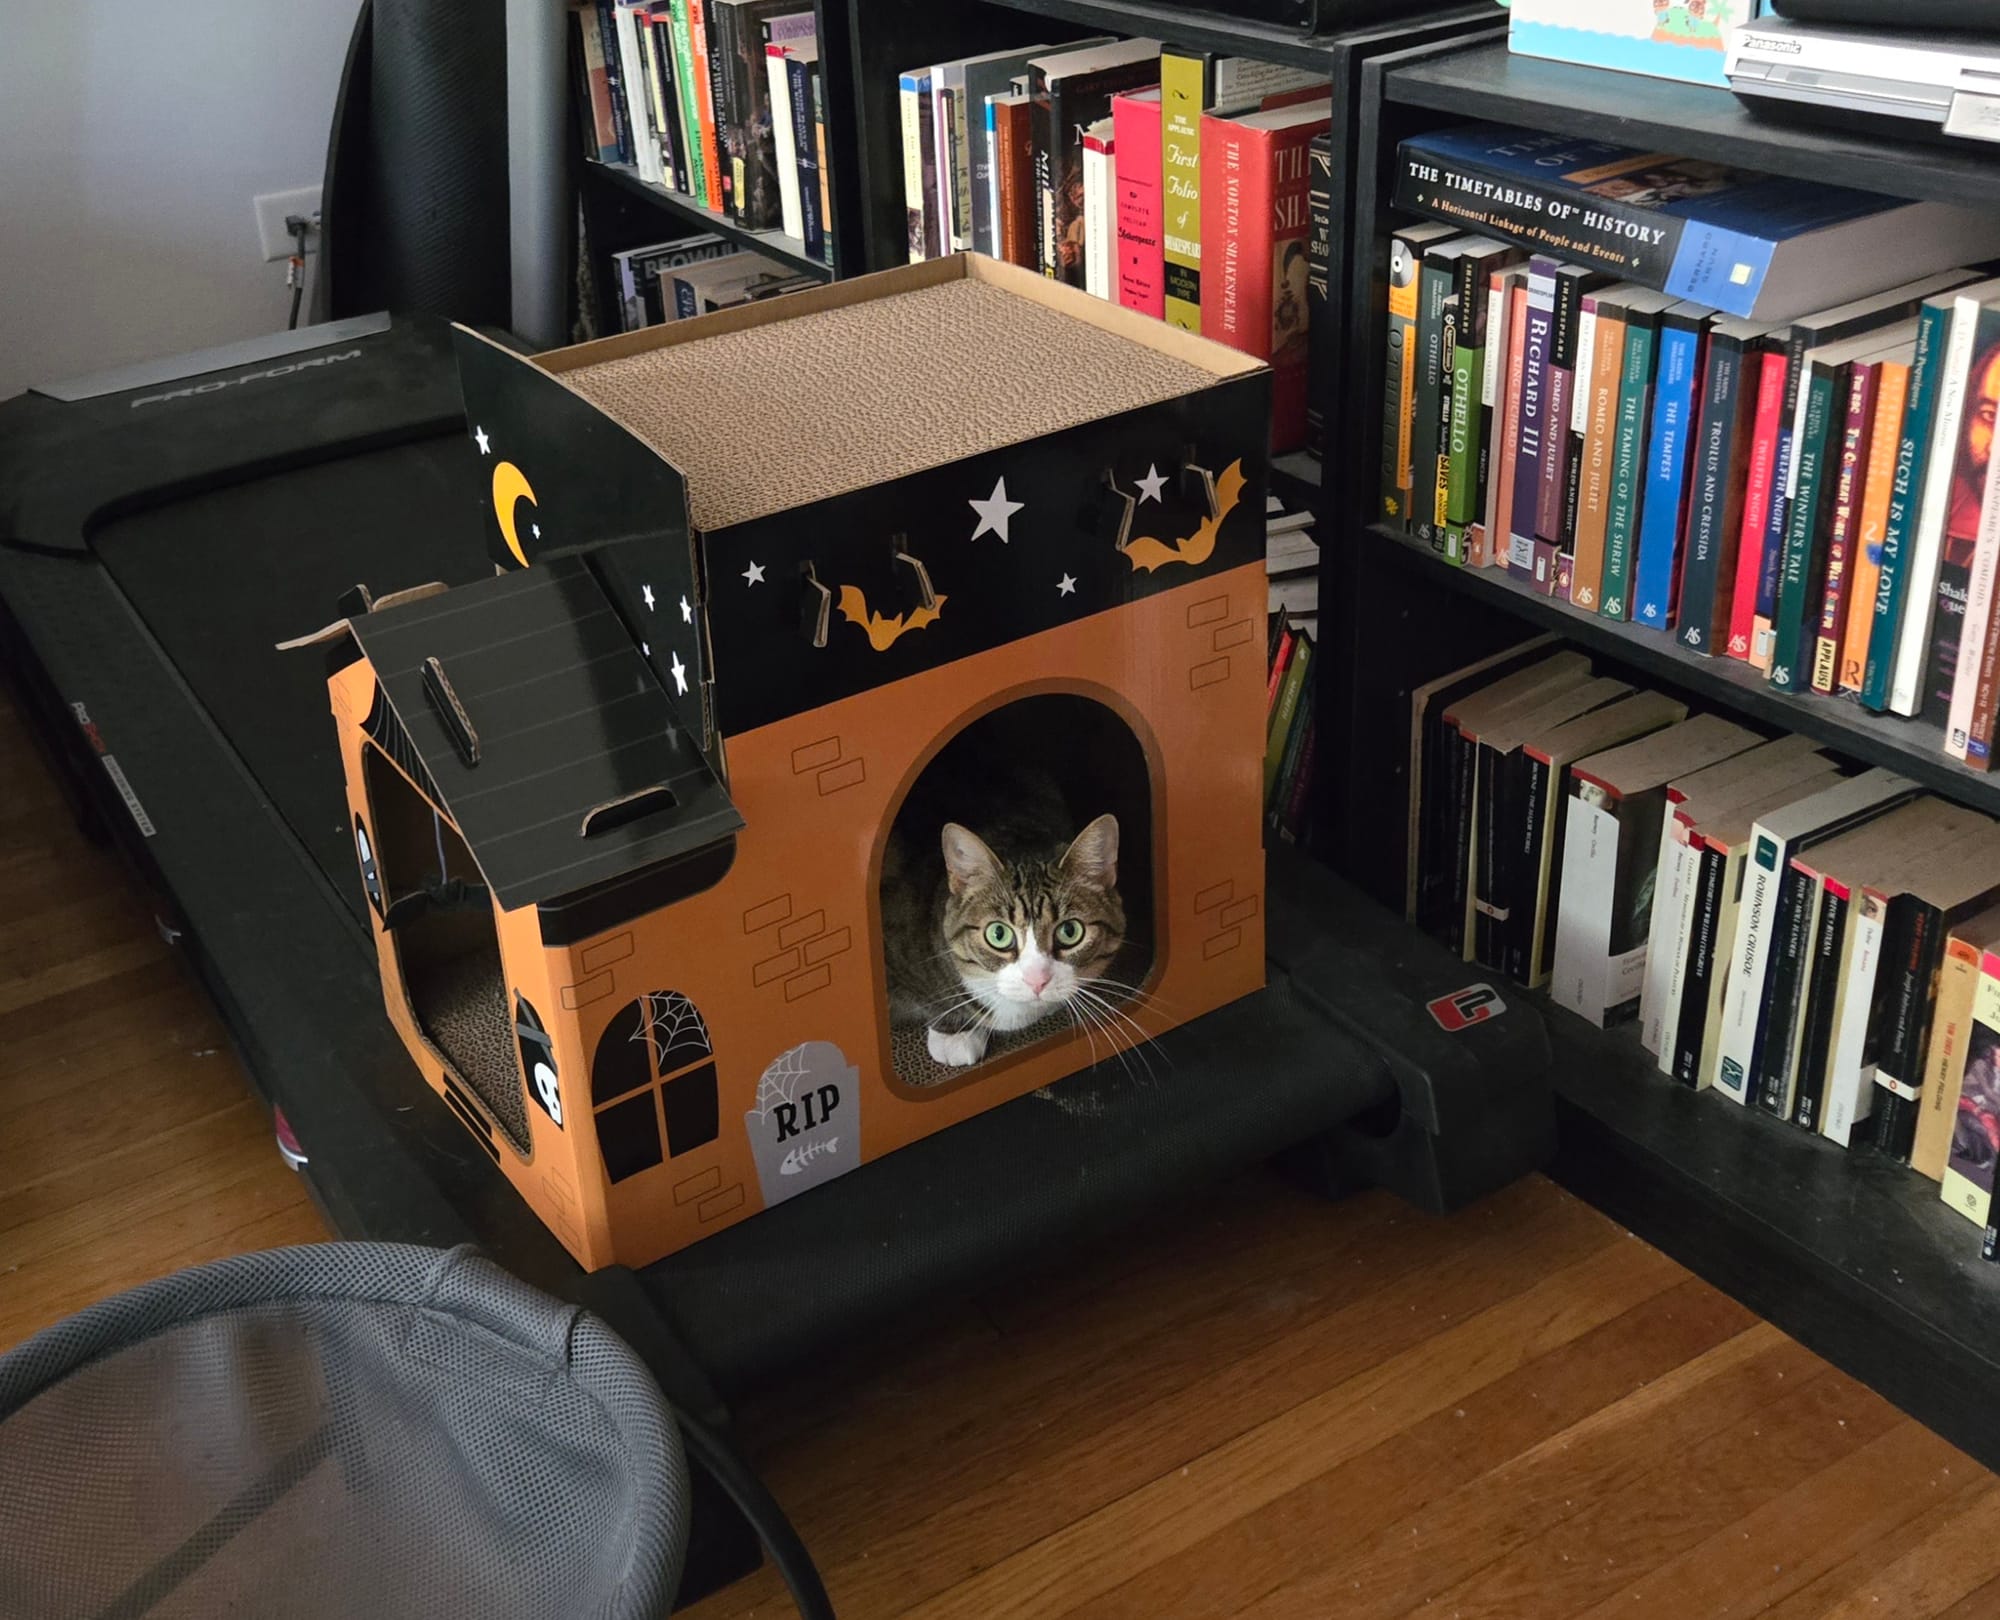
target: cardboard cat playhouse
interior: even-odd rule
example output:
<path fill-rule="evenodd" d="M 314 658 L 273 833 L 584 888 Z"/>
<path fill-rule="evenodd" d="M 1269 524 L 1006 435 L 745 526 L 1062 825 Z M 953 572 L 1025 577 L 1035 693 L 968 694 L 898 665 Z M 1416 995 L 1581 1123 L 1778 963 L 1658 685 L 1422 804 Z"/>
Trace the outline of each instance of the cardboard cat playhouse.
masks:
<path fill-rule="evenodd" d="M 496 577 L 349 603 L 329 684 L 389 1015 L 430 1085 L 582 1264 L 641 1264 L 1261 986 L 1267 371 L 1245 357 L 1009 266 L 965 255 L 527 359 L 461 330 L 460 366 Z M 885 924 L 885 850 L 938 847 L 943 825 L 908 820 L 965 781 L 1052 781 L 1068 812 L 1062 837 L 1115 815 L 1123 942 L 1097 996 L 989 1042 L 980 1061 L 938 1062 L 925 1029 L 892 1016 Z M 1009 809 L 989 787 L 954 816 L 974 832 Z"/>

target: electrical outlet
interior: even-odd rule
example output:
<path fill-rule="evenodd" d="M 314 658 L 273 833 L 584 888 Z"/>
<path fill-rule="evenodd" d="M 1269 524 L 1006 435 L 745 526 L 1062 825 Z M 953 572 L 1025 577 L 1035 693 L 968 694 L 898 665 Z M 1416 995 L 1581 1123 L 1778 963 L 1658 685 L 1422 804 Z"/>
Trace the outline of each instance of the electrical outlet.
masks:
<path fill-rule="evenodd" d="M 317 251 L 319 238 L 316 217 L 321 207 L 321 187 L 314 185 L 292 190 L 261 195 L 253 198 L 262 255 L 265 262 L 281 261 L 290 257 L 294 247 L 293 239 L 285 223 L 289 215 L 315 220 L 305 244 L 308 253 Z"/>

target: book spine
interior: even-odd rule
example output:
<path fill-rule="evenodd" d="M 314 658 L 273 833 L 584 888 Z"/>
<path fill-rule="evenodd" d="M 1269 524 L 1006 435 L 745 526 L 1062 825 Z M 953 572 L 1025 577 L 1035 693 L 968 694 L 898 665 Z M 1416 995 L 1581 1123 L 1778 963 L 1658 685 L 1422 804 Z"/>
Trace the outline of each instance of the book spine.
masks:
<path fill-rule="evenodd" d="M 1547 382 L 1547 410 L 1541 486 L 1538 496 L 1538 536 L 1574 557 L 1575 526 L 1571 477 L 1573 470 L 1573 423 L 1577 405 L 1577 362 L 1581 351 L 1584 298 L 1593 278 L 1573 266 L 1563 265 L 1556 273 Z"/>
<path fill-rule="evenodd" d="M 1718 337 L 1711 341 L 1701 410 L 1695 434 L 1687 541 L 1679 599 L 1676 638 L 1683 646 L 1706 656 L 1721 653 L 1726 635 L 1740 526 L 1740 510 L 1732 496 L 1738 463 L 1734 453 L 1742 415 L 1744 347 L 1737 339 Z"/>
<path fill-rule="evenodd" d="M 699 199 L 705 207 L 718 212 L 725 211 L 727 200 L 723 190 L 715 112 L 714 52 L 710 42 L 709 13 L 712 0 L 685 0 L 689 38 L 689 75 L 691 79 L 694 121 L 693 142 L 700 155 L 702 187 Z"/>
<path fill-rule="evenodd" d="M 995 107 L 1000 246 L 1002 259 L 1021 268 L 1036 269 L 1038 256 L 1033 179 L 1032 109 L 1026 101 L 1016 101 Z"/>
<path fill-rule="evenodd" d="M 1958 1114 L 1974 1000 L 1979 978 L 1979 948 L 1954 934 L 1946 939 L 1919 1108 L 1920 1114 L 1910 1160 L 1911 1168 L 1935 1182 L 1942 1179 Z"/>
<path fill-rule="evenodd" d="M 618 163 L 622 151 L 617 113 L 612 97 L 612 73 L 606 58 L 604 36 L 598 7 L 590 6 L 575 12 L 583 55 L 592 117 L 592 149 L 599 162 Z"/>
<path fill-rule="evenodd" d="M 975 122 L 974 109 L 967 106 L 967 91 L 962 75 L 953 90 L 949 111 L 949 132 L 952 145 L 952 162 L 950 170 L 954 249 L 961 252 L 975 248 L 973 208 L 974 150 L 972 139 L 975 130 L 983 130 L 983 124 Z"/>
<path fill-rule="evenodd" d="M 813 116 L 813 133 L 821 216 L 825 237 L 824 247 L 819 259 L 838 277 L 841 271 L 832 198 L 831 173 L 828 156 L 825 99 L 821 64 L 816 60 L 809 65 L 809 79 Z"/>
<path fill-rule="evenodd" d="M 1876 1091 L 1869 1047 L 1881 950 L 1885 902 L 1877 892 L 1858 888 L 1851 896 L 1849 937 L 1844 950 L 1832 1055 L 1828 1064 L 1819 1133 L 1844 1148 L 1851 1145 L 1856 1127 L 1870 1116 Z"/>
<path fill-rule="evenodd" d="M 1161 180 L 1160 102 L 1121 95 L 1113 103 L 1117 216 L 1117 287 L 1119 304 L 1156 318 L 1164 317 L 1164 290 L 1161 242 Z"/>
<path fill-rule="evenodd" d="M 1822 1115 L 1838 1000 L 1842 952 L 1847 932 L 1849 890 L 1829 880 L 1825 885 L 1812 953 L 1792 1121 L 1807 1130 L 1817 1132 Z"/>
<path fill-rule="evenodd" d="M 788 61 L 783 47 L 774 45 L 766 50 L 765 63 L 779 195 L 779 229 L 804 245 L 805 235 L 801 186 Z"/>
<path fill-rule="evenodd" d="M 1599 607 L 1600 615 L 1617 620 L 1630 619 L 1634 545 L 1644 501 L 1644 463 L 1652 402 L 1657 332 L 1650 318 L 1635 316 L 1628 320 L 1615 434 L 1606 529 L 1605 560 Z"/>
<path fill-rule="evenodd" d="M 669 16 L 667 43 L 673 65 L 676 101 L 675 120 L 682 159 L 679 165 L 682 176 L 681 188 L 693 199 L 706 205 L 711 181 L 706 171 L 702 128 L 699 110 L 699 81 L 706 78 L 706 62 L 693 54 L 691 0 L 677 0 Z"/>
<path fill-rule="evenodd" d="M 1455 292 L 1447 297 L 1441 316 L 1440 355 L 1443 368 L 1437 399 L 1438 415 L 1435 464 L 1433 468 L 1427 508 L 1432 520 L 1432 546 L 1454 564 L 1463 564 L 1463 530 L 1450 522 L 1448 515 L 1450 443 L 1456 398 L 1453 379 L 1459 317 L 1458 297 Z"/>
<path fill-rule="evenodd" d="M 1058 252 L 1055 195 L 1061 159 L 1060 138 L 1054 88 L 1037 71 L 1030 103 L 1033 160 L 1032 177 L 1035 217 L 1035 268 L 1048 279 L 1061 279 L 1060 257 Z"/>
<path fill-rule="evenodd" d="M 1302 842 L 1306 837 L 1306 818 L 1316 766 L 1318 733 L 1317 692 L 1315 688 L 1304 731 L 1304 741 L 1297 764 L 1291 789 L 1279 820 L 1279 834 L 1289 842 Z"/>
<path fill-rule="evenodd" d="M 1515 277 L 1505 287 L 1508 307 L 1505 371 L 1496 400 L 1500 424 L 1500 439 L 1496 449 L 1496 462 L 1490 483 L 1487 525 L 1493 564 L 1514 567 L 1515 559 L 1510 527 L 1524 383 L 1527 294 L 1525 278 Z"/>
<path fill-rule="evenodd" d="M 613 0 L 596 0 L 595 11 L 598 25 L 600 48 L 605 64 L 607 91 L 611 104 L 613 125 L 617 146 L 616 156 L 607 160 L 627 164 L 636 164 L 637 157 L 627 100 L 622 52 L 616 25 Z"/>
<path fill-rule="evenodd" d="M 1839 685 L 1839 664 L 1853 584 L 1853 560 L 1858 549 L 1858 525 L 1863 472 L 1869 452 L 1879 366 L 1856 363 L 1850 376 L 1844 421 L 1841 428 L 1841 454 L 1835 481 L 1824 585 L 1819 597 L 1811 683 L 1813 691 L 1831 695 Z"/>
<path fill-rule="evenodd" d="M 1881 365 L 1863 492 L 1839 682 L 1841 692 L 1862 693 L 1881 589 L 1888 512 L 1908 395 L 1910 366 L 1899 361 Z"/>
<path fill-rule="evenodd" d="M 1003 257 L 1001 214 L 1001 154 L 1002 150 L 998 97 L 997 93 L 987 97 L 983 111 L 985 135 L 985 170 L 987 197 L 983 227 L 976 222 L 983 244 L 980 250 L 996 257 Z"/>
<path fill-rule="evenodd" d="M 1751 831 L 1750 856 L 1743 866 L 1743 889 L 1736 922 L 1736 932 L 1728 962 L 1716 1088 L 1734 1102 L 1748 1103 L 1758 1037 L 1782 870 L 1789 865 L 1786 850 L 1759 826 Z"/>
<path fill-rule="evenodd" d="M 1479 517 L 1479 464 L 1483 451 L 1481 401 L 1484 390 L 1484 346 L 1490 294 L 1488 261 L 1477 254 L 1466 254 L 1457 263 L 1456 284 L 1459 308 L 1455 347 L 1450 360 L 1452 394 L 1448 438 L 1448 463 L 1445 520 L 1457 526 L 1472 525 Z"/>
<path fill-rule="evenodd" d="M 1944 656 L 1955 658 L 1957 621 L 1962 612 L 1964 585 L 1961 569 L 1952 562 L 1946 540 L 1955 459 L 1976 325 L 1973 312 L 1953 310 L 1939 370 L 1935 409 L 1923 455 L 1922 491 L 1910 561 L 1910 597 L 1899 638 L 1889 706 L 1892 712 L 1938 719 L 1934 698 L 1939 674 L 1949 672 Z"/>
<path fill-rule="evenodd" d="M 1788 503 L 1786 539 L 1769 678 L 1773 687 L 1783 691 L 1800 691 L 1808 684 L 1801 660 L 1806 605 L 1815 592 L 1823 550 L 1817 543 L 1822 531 L 1819 510 L 1825 488 L 1831 482 L 1826 473 L 1835 397 L 1844 381 L 1827 368 L 1817 366 L 1807 383 L 1805 425 L 1796 442 L 1798 473 L 1797 493 Z"/>
<path fill-rule="evenodd" d="M 1880 712 L 1892 707 L 1896 669 L 1902 665 L 1906 616 L 1921 610 L 1928 631 L 1929 606 L 1912 606 L 1929 601 L 1926 593 L 1913 590 L 1915 534 L 1949 328 L 1949 312 L 1928 304 L 1919 315 L 1915 351 L 1910 368 L 1908 401 L 1898 442 L 1882 546 L 1882 565 L 1862 689 L 1863 705 Z"/>
<path fill-rule="evenodd" d="M 1548 366 L 1554 318 L 1555 266 L 1552 260 L 1536 259 L 1529 270 L 1520 418 L 1515 461 L 1509 547 L 1510 569 L 1533 577 L 1535 572 L 1535 541 L 1540 538 L 1538 526 L 1542 460 L 1545 453 L 1548 411 Z"/>
<path fill-rule="evenodd" d="M 1979 769 L 1990 769 L 2000 671 L 2000 609 L 1993 601 L 1996 560 L 2000 560 L 2000 457 L 1989 456 L 1978 521 L 1974 565 L 1975 582 L 1983 575 L 1985 581 L 1981 631 L 1975 648 L 1968 642 L 1969 657 L 1961 668 L 1961 684 L 1969 673 L 1975 687 L 1968 724 L 1964 759 Z"/>
<path fill-rule="evenodd" d="M 928 241 L 927 199 L 923 181 L 922 135 L 924 96 L 921 76 L 906 74 L 900 80 L 899 92 L 904 168 L 904 194 L 906 210 L 908 259 L 913 263 L 922 262 L 930 256 Z"/>
<path fill-rule="evenodd" d="M 1717 974 L 1717 936 L 1723 901 L 1723 883 L 1728 863 L 1721 853 L 1700 840 L 1695 888 L 1694 914 L 1689 937 L 1689 951 L 1679 1017 L 1675 1033 L 1671 1076 L 1679 1083 L 1692 1089 L 1698 1085 L 1702 1062 L 1704 1037 Z"/>
<path fill-rule="evenodd" d="M 1287 731 L 1279 766 L 1265 809 L 1267 825 L 1274 831 L 1281 821 L 1283 809 L 1289 802 L 1303 755 L 1304 746 L 1316 702 L 1317 683 L 1307 679 L 1301 687 L 1296 708 Z"/>
<path fill-rule="evenodd" d="M 1427 253 L 1419 276 L 1411 450 L 1412 524 L 1416 538 L 1443 551 L 1436 520 L 1435 473 L 1439 451 L 1440 400 L 1446 377 L 1443 344 L 1444 311 L 1454 281 L 1450 260 Z M 1206 324 L 1203 335 L 1215 336 Z M 1205 285 L 1205 305 L 1209 296 Z"/>
<path fill-rule="evenodd" d="M 1114 201 L 1110 178 L 1115 144 L 1092 134 L 1085 134 L 1082 151 L 1085 291 L 1095 297 L 1111 300 L 1115 297 L 1112 283 L 1114 223 L 1112 217 Z"/>
<path fill-rule="evenodd" d="M 1789 1119 L 1794 1098 L 1788 1082 L 1793 1071 L 1793 1038 L 1811 948 L 1812 900 L 1817 878 L 1789 864 L 1780 880 L 1760 1036 L 1752 1057 L 1751 1098 L 1766 1112 Z"/>
<path fill-rule="evenodd" d="M 1688 449 L 1695 409 L 1702 333 L 1699 324 L 1672 315 L 1662 322 L 1652 430 L 1632 592 L 1634 622 L 1665 630 L 1671 623 L 1681 527 L 1688 487 Z"/>
<path fill-rule="evenodd" d="M 1471 863 L 1476 824 L 1476 743 L 1455 729 L 1451 733 L 1454 783 L 1449 828 L 1450 893 L 1442 939 L 1451 951 L 1462 956 L 1467 943 L 1465 922 L 1470 902 Z"/>
<path fill-rule="evenodd" d="M 1201 260 L 1202 256 L 1201 163 L 1202 118 L 1208 99 L 1212 59 L 1168 50 L 1161 57 L 1161 114 L 1164 304 L 1168 325 L 1187 331 L 1201 332 Z"/>
<path fill-rule="evenodd" d="M 688 189 L 688 172 L 675 126 L 678 110 L 672 75 L 672 9 L 662 5 L 637 12 L 634 20 L 640 34 L 643 69 L 647 75 L 652 122 L 662 165 L 662 184 L 685 193 Z"/>
<path fill-rule="evenodd" d="M 1394 208 L 1444 220 L 1466 229 L 1507 236 L 1561 253 L 1570 261 L 1694 298 L 1696 294 L 1669 287 L 1684 231 L 1691 227 L 1674 216 L 1608 199 L 1571 186 L 1531 178 L 1457 154 L 1446 164 L 1425 155 L 1418 142 L 1408 141 L 1400 148 L 1392 199 Z M 1721 304 L 1718 298 L 1702 297 L 1702 302 Z"/>
<path fill-rule="evenodd" d="M 1619 888 L 1620 832 L 1617 810 L 1577 792 L 1567 797 L 1561 906 L 1557 914 L 1555 959 L 1550 991 L 1556 1003 L 1602 1027 L 1612 1020 L 1613 1007 L 1624 1000 L 1612 958 Z"/>
<path fill-rule="evenodd" d="M 664 178 L 657 137 L 653 130 L 650 97 L 645 75 L 635 5 L 627 1 L 616 5 L 614 15 L 621 68 L 620 82 L 625 92 L 625 106 L 631 134 L 635 164 L 641 179 L 654 184 L 662 184 Z"/>
<path fill-rule="evenodd" d="M 1384 520 L 1407 527 L 1411 518 L 1412 494 L 1411 458 L 1419 364 L 1417 322 L 1422 273 L 1420 251 L 1393 237 L 1389 249 L 1381 475 L 1379 511 Z"/>
<path fill-rule="evenodd" d="M 1939 1194 L 1945 1204 L 1981 1227 L 1989 1221 L 1997 1155 L 1983 1120 L 1975 1117 L 1966 1130 L 1954 1133 Z M 1995 1051 L 2000 1049 L 2000 955 L 1985 951 L 1980 959 L 1979 980 L 1974 996 L 1972 1026 L 1967 1043 L 1968 1066 L 1984 1057 L 1989 1064 Z"/>
<path fill-rule="evenodd" d="M 812 87 L 812 64 L 789 56 L 786 60 L 786 96 L 790 108 L 794 166 L 796 172 L 802 240 L 807 256 L 826 263 L 826 246 Z"/>
<path fill-rule="evenodd" d="M 1884 970 L 1889 976 L 1881 1001 L 1887 1022 L 1875 1080 L 1880 1091 L 1874 1102 L 1874 1142 L 1878 1150 L 1895 1160 L 1906 1161 L 1912 1152 L 1920 1111 L 1921 1087 L 1942 948 L 1942 914 L 1913 895 L 1902 895 L 1891 906 L 1890 924 L 1885 932 Z"/>
<path fill-rule="evenodd" d="M 1669 811 L 1662 817 L 1654 865 L 1655 879 L 1649 916 L 1645 968 L 1640 997 L 1640 1038 L 1642 1049 L 1661 1057 L 1665 1040 L 1672 937 L 1677 927 L 1690 867 L 1688 846 L 1680 833 L 1670 794 Z"/>
<path fill-rule="evenodd" d="M 1210 249 L 1201 288 L 1201 330 L 1204 335 L 1245 353 L 1268 354 L 1270 310 L 1269 281 L 1271 262 L 1267 237 L 1270 188 L 1266 149 L 1241 126 L 1210 116 L 1203 116 L 1202 239 Z"/>
<path fill-rule="evenodd" d="M 1747 661 L 1752 659 L 1760 602 L 1765 603 L 1766 617 L 1775 597 L 1764 596 L 1766 574 L 1775 588 L 1777 558 L 1771 557 L 1767 571 L 1765 552 L 1768 510 L 1774 484 L 1780 411 L 1782 407 L 1785 369 L 1783 353 L 1775 350 L 1758 355 L 1755 372 L 1756 394 L 1745 490 L 1738 541 L 1738 563 L 1729 625 L 1728 656 Z"/>
<path fill-rule="evenodd" d="M 1520 815 L 1507 831 L 1511 842 L 1509 862 L 1512 878 L 1507 897 L 1508 923 L 1502 931 L 1500 970 L 1524 984 L 1534 983 L 1535 914 L 1541 880 L 1543 850 L 1549 824 L 1550 790 L 1554 772 L 1551 762 L 1524 750 L 1520 757 L 1521 784 L 1519 798 Z"/>
<path fill-rule="evenodd" d="M 1332 160 L 1330 134 L 1318 134 L 1308 146 L 1306 348 L 1305 448 L 1316 457 L 1324 455 L 1325 417 L 1322 405 L 1332 365 Z M 1153 171 L 1156 176 L 1159 169 L 1156 150 Z"/>
<path fill-rule="evenodd" d="M 1273 716 L 1265 753 L 1263 784 L 1264 802 L 1268 805 L 1273 794 L 1313 653 L 1312 641 L 1301 632 L 1297 638 Z"/>

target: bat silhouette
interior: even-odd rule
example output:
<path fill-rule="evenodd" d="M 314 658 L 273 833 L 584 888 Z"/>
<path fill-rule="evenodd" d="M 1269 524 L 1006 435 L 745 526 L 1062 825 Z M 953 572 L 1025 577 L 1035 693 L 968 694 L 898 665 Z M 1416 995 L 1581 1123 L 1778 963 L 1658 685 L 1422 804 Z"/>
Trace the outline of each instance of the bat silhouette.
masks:
<path fill-rule="evenodd" d="M 932 607 L 918 606 L 906 615 L 900 613 L 892 618 L 870 610 L 862 590 L 854 585 L 842 585 L 837 605 L 846 620 L 862 628 L 875 652 L 885 651 L 906 632 L 922 628 L 936 621 L 947 598 L 938 594 Z"/>
<path fill-rule="evenodd" d="M 1216 509 L 1214 515 L 1204 519 L 1192 534 L 1169 544 L 1151 537 L 1135 537 L 1126 544 L 1123 551 L 1136 571 L 1151 571 L 1171 563 L 1183 563 L 1197 568 L 1212 555 L 1220 527 L 1239 503 L 1244 483 L 1240 459 L 1229 464 L 1216 480 Z"/>

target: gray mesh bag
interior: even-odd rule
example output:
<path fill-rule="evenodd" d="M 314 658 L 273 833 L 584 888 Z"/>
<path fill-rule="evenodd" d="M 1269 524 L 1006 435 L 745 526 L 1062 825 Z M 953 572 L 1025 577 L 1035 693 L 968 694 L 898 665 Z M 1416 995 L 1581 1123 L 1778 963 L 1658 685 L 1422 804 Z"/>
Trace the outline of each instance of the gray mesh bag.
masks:
<path fill-rule="evenodd" d="M 680 1437 L 655 1382 L 633 1352 L 594 1316 L 535 1291 L 471 1251 L 354 1243 L 273 1250 L 188 1270 L 99 1303 L 0 1357 L 0 1616 L 7 1620 L 108 1620 L 112 1617 L 530 1617 L 652 1620 L 669 1612 L 686 1544 L 690 1487 Z"/>

